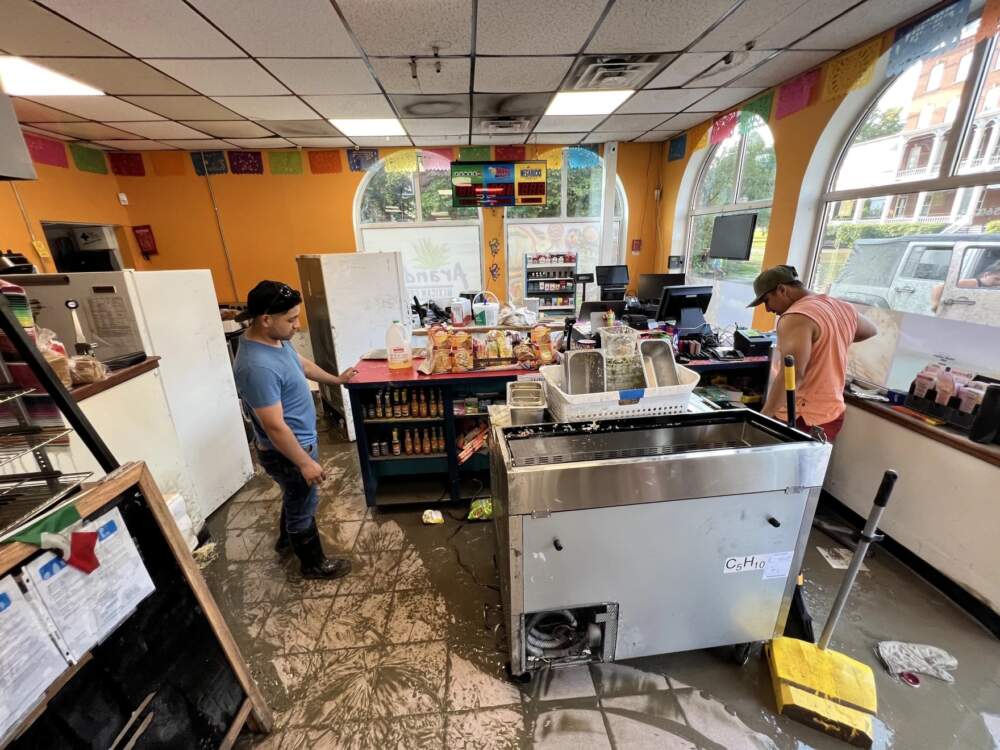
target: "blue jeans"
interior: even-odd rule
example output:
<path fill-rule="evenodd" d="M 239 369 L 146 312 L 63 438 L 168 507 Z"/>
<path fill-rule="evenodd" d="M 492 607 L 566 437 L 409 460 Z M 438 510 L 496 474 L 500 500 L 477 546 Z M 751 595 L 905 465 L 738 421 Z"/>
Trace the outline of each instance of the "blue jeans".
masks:
<path fill-rule="evenodd" d="M 290 533 L 306 532 L 311 528 L 319 500 L 318 485 L 310 485 L 305 482 L 298 467 L 277 450 L 258 449 L 258 454 L 261 465 L 269 476 L 278 484 L 282 491 L 286 530 Z M 314 460 L 318 460 L 318 444 L 304 449 Z"/>

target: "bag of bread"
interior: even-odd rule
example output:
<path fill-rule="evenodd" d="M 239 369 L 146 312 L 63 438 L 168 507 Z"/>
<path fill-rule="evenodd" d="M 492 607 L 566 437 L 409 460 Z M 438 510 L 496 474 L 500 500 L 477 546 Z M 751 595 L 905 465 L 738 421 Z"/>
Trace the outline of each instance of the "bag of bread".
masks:
<path fill-rule="evenodd" d="M 429 356 L 432 362 L 432 366 L 431 370 L 433 374 L 442 374 L 451 372 L 451 354 L 449 341 L 450 337 L 448 331 L 442 326 L 433 326 L 428 333 Z"/>
<path fill-rule="evenodd" d="M 550 331 L 548 327 L 544 325 L 538 325 L 533 328 L 530 333 L 530 339 L 532 344 L 535 349 L 539 362 L 543 365 L 551 365 L 555 358 L 552 346 Z"/>
<path fill-rule="evenodd" d="M 72 359 L 70 374 L 74 385 L 79 385 L 99 382 L 107 378 L 108 371 L 105 365 L 92 356 L 88 355 L 86 356 L 77 356 Z"/>
<path fill-rule="evenodd" d="M 72 387 L 73 383 L 71 371 L 72 366 L 64 345 L 56 339 L 56 334 L 51 330 L 41 327 L 35 327 L 35 342 L 38 349 L 63 385 L 68 388 Z"/>
<path fill-rule="evenodd" d="M 473 369 L 474 364 L 472 340 L 470 335 L 467 332 L 459 331 L 452 334 L 450 338 L 451 357 L 452 361 L 451 372 L 466 372 Z"/>

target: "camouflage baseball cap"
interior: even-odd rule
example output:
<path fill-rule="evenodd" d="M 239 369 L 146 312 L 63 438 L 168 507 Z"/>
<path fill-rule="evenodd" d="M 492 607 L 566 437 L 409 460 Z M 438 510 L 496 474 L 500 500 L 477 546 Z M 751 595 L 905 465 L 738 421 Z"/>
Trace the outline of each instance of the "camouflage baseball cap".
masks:
<path fill-rule="evenodd" d="M 747 307 L 751 308 L 759 305 L 763 302 L 763 298 L 781 284 L 798 280 L 797 270 L 792 265 L 777 265 L 762 272 L 754 279 L 753 288 L 756 297 Z"/>

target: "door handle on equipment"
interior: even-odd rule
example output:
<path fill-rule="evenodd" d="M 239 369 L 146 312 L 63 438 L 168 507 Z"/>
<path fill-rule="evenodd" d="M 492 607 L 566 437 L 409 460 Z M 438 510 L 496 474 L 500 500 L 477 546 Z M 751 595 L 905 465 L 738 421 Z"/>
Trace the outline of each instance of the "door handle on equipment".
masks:
<path fill-rule="evenodd" d="M 564 547 L 560 540 L 556 537 L 553 542 L 554 548 L 558 551 L 562 551 Z"/>
<path fill-rule="evenodd" d="M 975 305 L 977 301 L 964 297 L 960 298 L 948 299 L 942 301 L 941 305 L 942 304 L 946 306 L 959 305 Z"/>
<path fill-rule="evenodd" d="M 911 286 L 903 286 L 901 287 L 895 287 L 894 290 L 898 293 L 903 293 L 912 294 L 917 290 Z"/>
<path fill-rule="evenodd" d="M 781 522 L 777 519 L 771 516 L 769 516 L 767 520 L 770 525 L 777 528 L 781 526 Z"/>

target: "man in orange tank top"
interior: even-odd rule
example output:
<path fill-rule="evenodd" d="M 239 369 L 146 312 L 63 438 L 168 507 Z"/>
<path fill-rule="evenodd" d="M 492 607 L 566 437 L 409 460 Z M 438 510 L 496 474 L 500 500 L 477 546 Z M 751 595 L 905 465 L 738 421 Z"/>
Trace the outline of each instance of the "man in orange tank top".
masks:
<path fill-rule="evenodd" d="M 815 426 L 821 427 L 832 442 L 842 427 L 845 408 L 843 394 L 846 377 L 848 350 L 852 343 L 863 341 L 877 334 L 877 328 L 849 303 L 808 290 L 800 280 L 794 267 L 782 264 L 762 272 L 754 281 L 755 300 L 748 307 L 764 304 L 768 311 L 778 315 L 776 362 L 780 363 L 786 355 L 794 355 L 796 374 L 796 403 L 797 425 L 806 431 Z M 787 419 L 786 401 L 782 378 L 774 375 L 762 413 L 783 420 Z"/>

